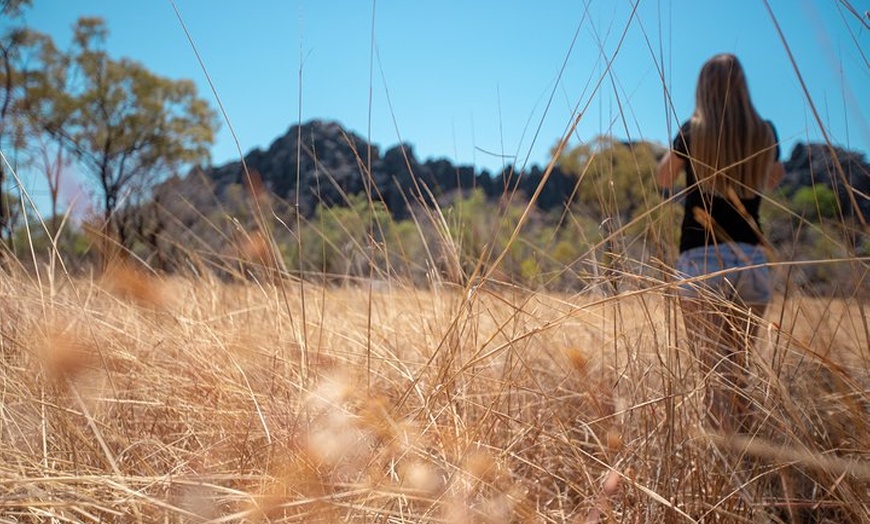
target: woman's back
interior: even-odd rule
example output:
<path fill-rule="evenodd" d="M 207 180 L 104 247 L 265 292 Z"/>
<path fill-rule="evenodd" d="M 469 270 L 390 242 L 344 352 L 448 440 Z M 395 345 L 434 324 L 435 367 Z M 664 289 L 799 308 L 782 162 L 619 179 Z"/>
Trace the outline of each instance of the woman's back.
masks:
<path fill-rule="evenodd" d="M 685 160 L 686 187 L 685 202 L 685 212 L 681 227 L 680 252 L 714 243 L 729 242 L 740 242 L 753 245 L 764 244 L 759 217 L 761 198 L 761 189 L 756 189 L 739 196 L 736 191 L 730 197 L 699 184 L 694 168 L 700 163 L 692 153 L 695 131 L 690 120 L 683 124 L 674 144 L 674 153 Z M 768 127 L 776 145 L 776 133 L 772 123 L 765 122 Z M 774 159 L 779 157 L 779 149 L 778 144 L 775 148 Z M 766 166 L 761 169 L 767 170 Z"/>
<path fill-rule="evenodd" d="M 728 199 L 750 199 L 762 191 L 769 175 L 769 169 L 777 157 L 775 132 L 770 124 L 761 118 L 752 104 L 743 70 L 735 56 L 730 54 L 720 54 L 708 61 L 702 69 L 696 90 L 696 101 L 694 113 L 689 121 L 689 132 L 692 142 L 688 146 L 688 162 L 702 189 Z"/>

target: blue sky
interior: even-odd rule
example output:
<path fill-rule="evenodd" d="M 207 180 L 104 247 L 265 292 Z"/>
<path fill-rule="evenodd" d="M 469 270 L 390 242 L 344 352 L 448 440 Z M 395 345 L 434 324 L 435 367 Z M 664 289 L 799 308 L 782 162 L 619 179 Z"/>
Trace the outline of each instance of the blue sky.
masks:
<path fill-rule="evenodd" d="M 679 123 L 692 112 L 695 80 L 703 62 L 717 52 L 735 52 L 744 63 L 756 108 L 777 125 L 785 156 L 796 141 L 818 141 L 823 136 L 763 1 L 629 0 L 544 0 L 537 2 L 508 2 L 492 0 L 251 0 L 174 0 L 229 117 L 243 154 L 256 147 L 264 148 L 296 122 L 317 118 L 336 120 L 385 149 L 402 140 L 413 144 L 419 159 L 443 157 L 495 171 L 507 162 L 545 165 L 577 108 L 586 108 L 572 143 L 602 135 L 667 143 Z M 837 144 L 865 152 L 870 151 L 870 29 L 865 0 L 769 0 L 830 138 Z M 68 46 L 71 26 L 80 15 L 104 17 L 110 30 L 107 48 L 112 56 L 136 59 L 161 76 L 193 79 L 200 87 L 200 95 L 217 105 L 170 0 L 36 0 L 24 19 L 34 29 L 51 34 L 60 46 Z M 224 122 L 211 153 L 217 165 L 239 157 L 235 142 Z M 850 3 L 864 20 L 845 9 Z M 607 60 L 614 60 L 608 75 L 604 75 Z"/>

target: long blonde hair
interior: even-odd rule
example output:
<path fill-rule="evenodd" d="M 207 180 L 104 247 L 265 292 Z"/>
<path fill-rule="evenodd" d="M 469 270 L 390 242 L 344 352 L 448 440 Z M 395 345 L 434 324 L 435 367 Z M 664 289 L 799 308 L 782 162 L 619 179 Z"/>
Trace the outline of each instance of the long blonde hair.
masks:
<path fill-rule="evenodd" d="M 735 196 L 745 199 L 753 197 L 761 191 L 766 183 L 769 171 L 775 161 L 776 144 L 772 128 L 759 116 L 751 102 L 743 69 L 736 57 L 730 54 L 719 54 L 707 61 L 701 70 L 696 91 L 696 107 L 690 122 L 691 139 L 689 152 L 696 177 L 701 188 L 731 199 Z"/>

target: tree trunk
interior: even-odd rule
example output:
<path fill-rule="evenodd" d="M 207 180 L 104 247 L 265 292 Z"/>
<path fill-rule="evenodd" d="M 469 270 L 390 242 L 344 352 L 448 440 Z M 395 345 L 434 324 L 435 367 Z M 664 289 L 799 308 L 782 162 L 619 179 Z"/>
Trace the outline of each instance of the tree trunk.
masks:
<path fill-rule="evenodd" d="M 7 202 L 7 196 L 2 189 L 5 185 L 6 173 L 5 166 L 0 163 L 0 241 L 4 241 L 8 223 L 9 221 L 9 216 Z"/>

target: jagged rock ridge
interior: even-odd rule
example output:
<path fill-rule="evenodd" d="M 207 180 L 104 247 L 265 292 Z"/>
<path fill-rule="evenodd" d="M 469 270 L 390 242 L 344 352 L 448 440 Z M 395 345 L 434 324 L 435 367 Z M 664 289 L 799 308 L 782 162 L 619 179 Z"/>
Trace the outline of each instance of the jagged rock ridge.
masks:
<path fill-rule="evenodd" d="M 456 165 L 444 158 L 419 162 L 410 144 L 398 144 L 381 153 L 379 147 L 332 121 L 313 120 L 300 125 L 294 125 L 265 150 L 255 149 L 245 156 L 245 164 L 255 181 L 274 196 L 297 205 L 300 213 L 310 216 L 319 205 L 331 206 L 343 203 L 348 195 L 355 195 L 369 191 L 374 199 L 383 201 L 395 218 L 406 218 L 409 203 L 452 194 L 459 190 L 482 189 L 489 198 L 497 198 L 514 189 L 525 195 L 532 194 L 543 176 L 542 168 L 533 165 L 528 171 L 518 172 L 508 165 L 501 173 L 477 172 L 472 166 Z M 834 188 L 847 214 L 855 214 L 835 160 L 835 154 L 865 218 L 870 216 L 870 167 L 863 153 L 813 143 L 809 144 L 797 143 L 785 165 L 787 174 L 782 186 L 788 195 L 802 187 L 819 184 Z M 551 175 L 536 205 L 545 210 L 564 205 L 574 189 L 574 179 L 557 168 Z M 220 198 L 229 186 L 248 184 L 241 161 L 207 168 L 203 174 L 213 185 L 213 191 Z"/>

